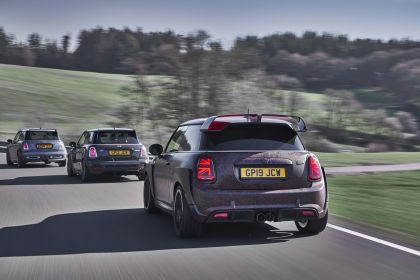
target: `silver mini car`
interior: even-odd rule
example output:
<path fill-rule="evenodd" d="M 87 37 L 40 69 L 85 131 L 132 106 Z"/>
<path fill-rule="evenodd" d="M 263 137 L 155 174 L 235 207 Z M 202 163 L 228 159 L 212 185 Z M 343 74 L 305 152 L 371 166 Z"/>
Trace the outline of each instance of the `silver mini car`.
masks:
<path fill-rule="evenodd" d="M 66 148 L 59 137 L 56 129 L 31 128 L 29 129 L 23 129 L 18 132 L 13 140 L 9 139 L 6 154 L 7 165 L 13 165 L 15 162 L 19 167 L 23 167 L 27 162 L 44 162 L 48 164 L 55 161 L 60 167 L 64 167 L 66 164 L 66 159 L 67 153 Z"/>

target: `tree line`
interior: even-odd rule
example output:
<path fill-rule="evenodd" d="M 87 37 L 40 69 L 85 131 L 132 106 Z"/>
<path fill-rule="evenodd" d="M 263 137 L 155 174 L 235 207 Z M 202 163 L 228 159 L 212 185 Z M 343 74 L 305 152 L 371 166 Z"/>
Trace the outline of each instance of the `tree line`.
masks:
<path fill-rule="evenodd" d="M 135 56 L 139 53 L 150 53 L 159 47 L 169 45 L 180 51 L 191 49 L 191 45 L 198 41 L 209 43 L 210 36 L 204 31 L 199 31 L 186 35 L 178 34 L 172 31 L 160 32 L 145 32 L 141 29 L 133 30 L 126 28 L 121 30 L 113 28 L 105 29 L 99 27 L 87 30 L 82 30 L 77 37 L 77 46 L 73 52 L 68 51 L 72 35 L 66 34 L 59 39 L 46 39 L 37 33 L 29 34 L 26 41 L 18 42 L 12 34 L 9 34 L 0 26 L 0 63 L 69 69 L 94 71 L 111 73 L 126 72 L 121 63 L 124 58 Z M 264 67 L 268 73 L 277 73 L 283 71 L 279 65 L 279 60 L 288 54 L 295 54 L 297 59 L 316 54 L 311 60 L 325 60 L 329 58 L 346 59 L 352 58 L 359 59 L 377 52 L 386 52 L 394 50 L 402 51 L 420 48 L 420 42 L 408 39 L 392 39 L 387 41 L 370 39 L 357 39 L 351 40 L 345 35 L 337 35 L 326 33 L 319 34 L 315 32 L 307 31 L 301 37 L 289 32 L 278 34 L 274 34 L 262 37 L 250 36 L 236 38 L 231 49 L 223 51 L 235 61 L 238 51 L 245 59 L 240 65 L 248 68 L 259 67 Z M 156 65 L 148 70 L 154 74 L 164 74 L 167 69 Z M 218 42 L 210 41 L 211 44 L 222 45 Z M 209 51 L 211 47 L 204 50 Z"/>

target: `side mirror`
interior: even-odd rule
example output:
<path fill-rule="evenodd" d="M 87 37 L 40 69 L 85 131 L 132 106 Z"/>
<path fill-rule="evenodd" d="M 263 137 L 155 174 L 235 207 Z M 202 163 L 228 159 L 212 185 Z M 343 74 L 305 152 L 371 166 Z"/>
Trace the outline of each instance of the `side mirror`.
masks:
<path fill-rule="evenodd" d="M 73 141 L 69 143 L 69 146 L 73 148 L 77 147 L 76 146 L 76 143 Z"/>
<path fill-rule="evenodd" d="M 8 138 L 7 143 L 12 144 L 13 142 L 13 140 L 9 139 Z"/>
<path fill-rule="evenodd" d="M 163 150 L 163 146 L 159 144 L 154 144 L 149 147 L 149 152 L 153 155 L 157 156 L 162 154 Z"/>

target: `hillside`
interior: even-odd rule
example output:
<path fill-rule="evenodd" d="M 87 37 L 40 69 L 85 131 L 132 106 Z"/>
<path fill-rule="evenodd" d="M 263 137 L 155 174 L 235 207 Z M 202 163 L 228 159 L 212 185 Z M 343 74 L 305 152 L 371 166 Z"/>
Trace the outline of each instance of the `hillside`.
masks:
<path fill-rule="evenodd" d="M 0 132 L 15 132 L 19 127 L 32 126 L 60 126 L 64 132 L 71 132 L 77 127 L 78 131 L 85 128 L 103 125 L 113 117 L 109 114 L 121 101 L 122 97 L 119 91 L 121 87 L 129 85 L 133 79 L 128 75 L 108 74 L 28 67 L 9 65 L 0 65 Z"/>

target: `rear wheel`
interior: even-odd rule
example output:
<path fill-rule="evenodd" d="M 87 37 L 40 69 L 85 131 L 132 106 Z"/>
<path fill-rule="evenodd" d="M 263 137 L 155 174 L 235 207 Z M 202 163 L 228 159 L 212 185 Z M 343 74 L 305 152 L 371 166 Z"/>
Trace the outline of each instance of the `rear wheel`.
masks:
<path fill-rule="evenodd" d="M 158 211 L 158 209 L 155 204 L 154 199 L 151 188 L 151 185 L 148 177 L 146 177 L 144 181 L 143 196 L 143 201 L 145 212 L 149 214 L 154 213 Z"/>
<path fill-rule="evenodd" d="M 81 178 L 82 182 L 87 182 L 91 181 L 93 176 L 92 175 L 89 171 L 86 165 L 86 162 L 84 161 L 83 160 L 82 165 Z"/>
<path fill-rule="evenodd" d="M 185 200 L 185 196 L 181 187 L 177 187 L 175 194 L 174 201 L 173 220 L 174 224 L 175 232 L 177 236 L 182 238 L 187 237 L 196 237 L 201 235 L 203 230 L 203 224 L 198 222 L 194 220 L 192 216 L 189 208 Z"/>
<path fill-rule="evenodd" d="M 21 168 L 25 167 L 25 163 L 26 164 L 21 155 L 18 153 L 17 157 L 18 159 L 17 164 L 18 162 L 18 167 Z"/>
<path fill-rule="evenodd" d="M 13 163 L 10 158 L 9 152 L 10 151 L 6 150 L 6 159 L 7 165 L 13 165 Z"/>
<path fill-rule="evenodd" d="M 69 177 L 73 177 L 77 175 L 76 174 L 73 169 L 71 161 L 69 160 L 68 164 L 67 165 L 67 174 Z"/>
<path fill-rule="evenodd" d="M 59 161 L 58 164 L 59 167 L 65 167 L 66 165 L 66 160 L 62 160 L 64 161 Z"/>
<path fill-rule="evenodd" d="M 317 234 L 323 231 L 325 228 L 327 224 L 328 218 L 328 211 L 325 216 L 323 218 L 315 220 L 307 220 L 295 221 L 296 226 L 301 233 L 308 234 Z"/>

